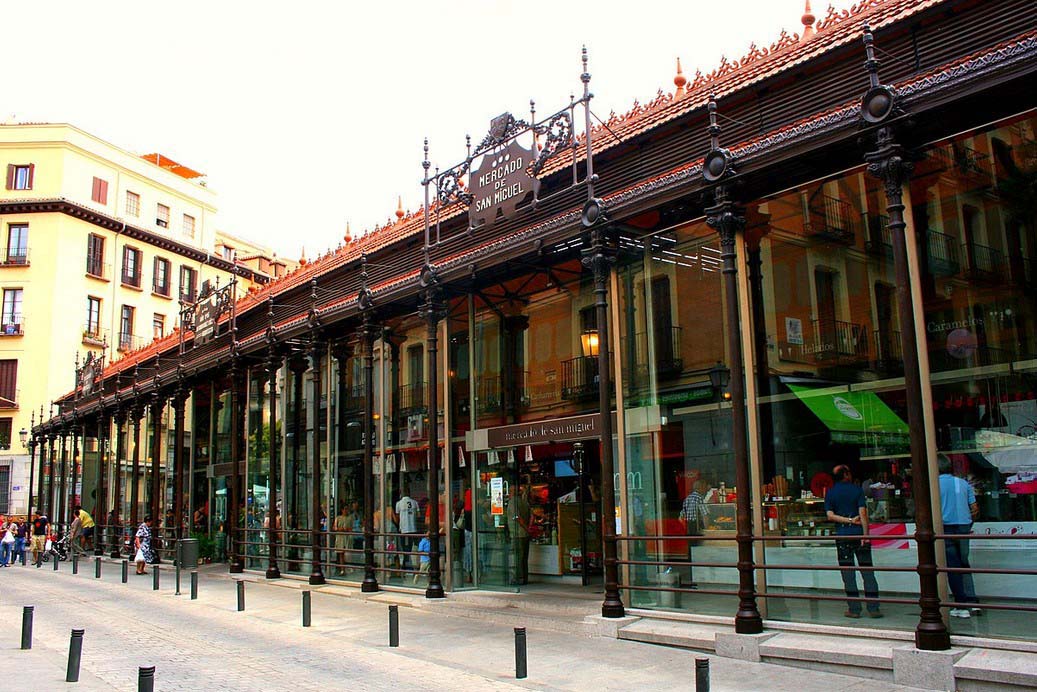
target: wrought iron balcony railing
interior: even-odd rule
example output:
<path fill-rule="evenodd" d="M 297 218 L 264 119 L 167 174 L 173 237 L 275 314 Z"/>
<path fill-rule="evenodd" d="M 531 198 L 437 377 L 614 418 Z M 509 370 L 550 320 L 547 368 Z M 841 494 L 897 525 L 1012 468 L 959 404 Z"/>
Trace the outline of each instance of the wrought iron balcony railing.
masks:
<path fill-rule="evenodd" d="M 877 369 L 888 371 L 902 368 L 902 355 L 901 332 L 896 330 L 885 331 L 876 329 L 873 334 L 875 349 L 875 363 Z"/>
<path fill-rule="evenodd" d="M 598 356 L 580 356 L 562 362 L 562 378 L 561 397 L 565 400 L 576 401 L 591 398 L 598 395 Z"/>
<path fill-rule="evenodd" d="M 421 382 L 412 384 L 404 385 L 399 388 L 399 398 L 400 414 L 405 415 L 424 410 L 427 405 L 427 383 Z"/>
<path fill-rule="evenodd" d="M 926 256 L 929 269 L 933 276 L 955 276 L 961 271 L 957 240 L 951 236 L 928 229 L 926 236 Z"/>
<path fill-rule="evenodd" d="M 668 328 L 658 329 L 648 332 L 643 332 L 635 335 L 635 364 L 634 371 L 639 379 L 647 378 L 650 370 L 654 368 L 656 377 L 666 379 L 678 376 L 683 371 L 683 361 L 681 351 L 682 328 L 678 326 L 672 326 Z"/>
<path fill-rule="evenodd" d="M 866 248 L 869 253 L 876 256 L 883 256 L 891 259 L 893 255 L 892 233 L 888 226 L 888 218 L 886 215 L 872 214 L 867 214 L 866 218 L 868 231 L 868 238 L 866 242 Z"/>
<path fill-rule="evenodd" d="M 990 247 L 973 243 L 962 244 L 962 252 L 966 259 L 968 278 L 986 281 L 999 282 L 1005 278 L 1005 264 L 1004 255 L 1000 251 Z"/>
<path fill-rule="evenodd" d="M 29 252 L 28 248 L 22 247 L 13 247 L 11 248 L 0 248 L 0 267 L 6 267 L 29 266 Z"/>
<path fill-rule="evenodd" d="M 820 195 L 813 203 L 809 210 L 809 229 L 812 235 L 821 237 L 834 242 L 852 244 L 855 238 L 857 222 L 856 218 L 857 214 L 852 205 L 838 198 L 825 195 Z"/>
<path fill-rule="evenodd" d="M 820 361 L 837 358 L 867 359 L 869 355 L 868 339 L 866 326 L 838 320 L 821 319 L 823 320 L 812 320 L 814 332 L 814 341 L 812 348 L 816 360 Z"/>

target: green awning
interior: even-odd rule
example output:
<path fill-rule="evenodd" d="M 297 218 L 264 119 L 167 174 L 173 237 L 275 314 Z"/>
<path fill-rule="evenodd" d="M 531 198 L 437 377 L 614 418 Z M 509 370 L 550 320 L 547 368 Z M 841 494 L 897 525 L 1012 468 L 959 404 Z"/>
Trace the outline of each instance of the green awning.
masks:
<path fill-rule="evenodd" d="M 873 446 L 908 445 L 909 426 L 872 391 L 851 391 L 829 388 L 818 389 L 796 384 L 788 384 L 789 389 L 831 430 L 832 441 L 840 443 L 869 445 Z"/>

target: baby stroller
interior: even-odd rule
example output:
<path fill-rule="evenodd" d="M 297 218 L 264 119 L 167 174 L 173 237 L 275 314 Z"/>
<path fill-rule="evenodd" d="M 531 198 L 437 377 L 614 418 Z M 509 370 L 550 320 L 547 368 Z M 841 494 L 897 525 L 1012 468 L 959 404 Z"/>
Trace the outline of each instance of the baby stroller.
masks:
<path fill-rule="evenodd" d="M 56 561 L 67 561 L 69 556 L 70 541 L 68 535 L 56 534 L 47 540 L 45 550 L 42 558 L 42 562 L 48 562 L 52 555 Z"/>

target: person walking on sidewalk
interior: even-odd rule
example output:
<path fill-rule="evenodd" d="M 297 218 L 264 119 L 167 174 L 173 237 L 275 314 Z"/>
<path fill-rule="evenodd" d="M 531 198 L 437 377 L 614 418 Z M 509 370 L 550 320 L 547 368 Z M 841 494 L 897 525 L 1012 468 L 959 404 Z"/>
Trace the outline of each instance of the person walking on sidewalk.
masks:
<path fill-rule="evenodd" d="M 21 565 L 25 566 L 27 561 L 26 558 L 26 548 L 28 540 L 29 530 L 29 522 L 26 520 L 17 522 L 17 528 L 15 534 L 15 539 L 14 552 L 12 558 L 12 564 L 15 559 L 20 559 Z"/>
<path fill-rule="evenodd" d="M 135 537 L 135 556 L 136 574 L 141 575 L 146 574 L 146 565 L 151 564 L 155 562 L 155 555 L 152 549 L 151 538 L 151 528 L 152 518 L 146 515 L 143 521 L 138 528 Z"/>
<path fill-rule="evenodd" d="M 9 562 L 12 562 L 12 557 L 16 540 L 15 536 L 16 526 L 14 522 L 5 522 L 0 522 L 0 568 L 8 566 Z"/>
<path fill-rule="evenodd" d="M 840 570 L 848 599 L 848 608 L 844 615 L 848 618 L 859 618 L 862 610 L 859 595 L 854 565 L 864 568 L 873 567 L 870 540 L 865 538 L 848 538 L 854 536 L 862 536 L 868 534 L 868 517 L 865 498 L 862 489 L 852 482 L 852 474 L 848 465 L 840 464 L 832 470 L 837 482 L 825 495 L 825 507 L 828 520 L 837 524 L 836 535 L 842 537 L 836 540 L 838 565 L 851 568 Z M 861 569 L 866 599 L 877 599 L 879 587 L 874 572 L 870 569 Z M 882 617 L 877 600 L 867 600 L 867 614 L 874 618 Z"/>
<path fill-rule="evenodd" d="M 33 515 L 33 520 L 31 526 L 31 549 L 33 562 L 38 569 L 41 565 L 41 561 L 46 551 L 46 544 L 49 520 L 46 515 L 36 511 Z"/>
<path fill-rule="evenodd" d="M 945 534 L 966 535 L 971 534 L 973 521 L 978 513 L 978 506 L 972 486 L 965 480 L 953 475 L 953 464 L 947 456 L 941 454 L 938 458 L 939 486 L 943 523 Z M 959 572 L 948 572 L 948 583 L 957 604 L 967 604 L 978 603 L 970 576 Z M 971 566 L 969 560 L 969 541 L 965 538 L 959 539 L 945 539 L 946 561 L 949 568 L 967 568 Z M 950 617 L 967 618 L 983 613 L 981 609 L 969 607 L 950 608 Z"/>
<path fill-rule="evenodd" d="M 93 539 L 95 527 L 95 523 L 90 514 L 81 506 L 77 505 L 74 510 L 74 513 L 80 522 L 80 532 L 82 547 L 85 551 L 91 551 L 93 548 Z"/>

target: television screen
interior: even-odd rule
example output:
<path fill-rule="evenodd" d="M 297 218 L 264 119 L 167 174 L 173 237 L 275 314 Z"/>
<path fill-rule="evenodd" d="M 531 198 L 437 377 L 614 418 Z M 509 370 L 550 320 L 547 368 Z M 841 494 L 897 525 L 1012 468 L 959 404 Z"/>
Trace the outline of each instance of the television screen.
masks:
<path fill-rule="evenodd" d="M 574 477 L 579 475 L 573 465 L 572 460 L 566 459 L 564 460 L 556 460 L 554 463 L 555 466 L 554 471 L 555 478 L 562 477 Z"/>

